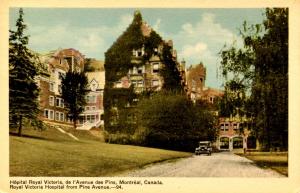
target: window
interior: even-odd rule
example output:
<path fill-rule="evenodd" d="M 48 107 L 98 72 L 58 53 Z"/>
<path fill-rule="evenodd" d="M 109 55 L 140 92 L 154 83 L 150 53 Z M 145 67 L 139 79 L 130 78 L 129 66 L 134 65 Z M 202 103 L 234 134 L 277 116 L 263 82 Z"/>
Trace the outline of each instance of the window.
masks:
<path fill-rule="evenodd" d="M 200 78 L 200 82 L 202 83 L 203 82 L 203 78 Z"/>
<path fill-rule="evenodd" d="M 86 102 L 89 103 L 96 103 L 96 96 L 91 95 L 87 95 L 89 96 L 86 96 Z"/>
<path fill-rule="evenodd" d="M 137 85 L 137 81 L 136 80 L 132 80 L 131 83 L 135 88 Z"/>
<path fill-rule="evenodd" d="M 56 106 L 59 107 L 64 108 L 64 100 L 60 98 L 56 98 Z"/>
<path fill-rule="evenodd" d="M 61 112 L 60 115 L 60 121 L 64 121 L 64 113 Z"/>
<path fill-rule="evenodd" d="M 152 86 L 159 86 L 159 81 L 157 80 L 152 80 Z"/>
<path fill-rule="evenodd" d="M 233 129 L 236 130 L 237 130 L 237 123 L 234 123 L 233 125 Z"/>
<path fill-rule="evenodd" d="M 144 67 L 142 66 L 137 69 L 137 73 L 140 74 L 144 73 Z"/>
<path fill-rule="evenodd" d="M 224 124 L 221 124 L 220 129 L 222 131 L 224 131 Z"/>
<path fill-rule="evenodd" d="M 159 71 L 159 63 L 153 63 L 153 73 L 158 73 Z"/>
<path fill-rule="evenodd" d="M 220 126 L 220 130 L 223 131 L 228 131 L 229 127 L 229 124 L 227 123 L 222 123 Z"/>
<path fill-rule="evenodd" d="M 44 112 L 44 116 L 48 119 L 49 119 L 53 120 L 54 118 L 54 111 L 52 110 L 45 109 Z"/>
<path fill-rule="evenodd" d="M 58 121 L 60 120 L 60 112 L 55 112 L 55 120 Z"/>
<path fill-rule="evenodd" d="M 58 91 L 61 95 L 62 91 L 62 85 L 58 85 Z"/>
<path fill-rule="evenodd" d="M 64 108 L 64 101 L 65 100 L 61 99 L 60 106 L 62 108 Z"/>
<path fill-rule="evenodd" d="M 213 97 L 209 97 L 209 100 L 212 104 L 213 102 Z"/>
<path fill-rule="evenodd" d="M 54 83 L 49 83 L 49 90 L 52 92 L 54 92 Z"/>
<path fill-rule="evenodd" d="M 138 80 L 137 87 L 143 87 L 143 81 L 141 79 L 139 82 Z"/>
<path fill-rule="evenodd" d="M 142 51 L 140 50 L 137 51 L 137 56 L 142 56 Z"/>
<path fill-rule="evenodd" d="M 44 117 L 48 118 L 49 114 L 49 112 L 46 108 L 44 111 Z"/>
<path fill-rule="evenodd" d="M 92 110 L 96 110 L 96 106 L 92 106 L 91 108 Z"/>
<path fill-rule="evenodd" d="M 90 122 L 93 123 L 95 122 L 95 115 L 91 115 L 91 119 Z"/>
<path fill-rule="evenodd" d="M 133 48 L 132 52 L 133 56 L 139 57 L 144 55 L 144 48 L 142 48 L 135 50 Z"/>
<path fill-rule="evenodd" d="M 229 128 L 229 124 L 227 122 L 225 125 L 225 131 L 228 131 Z"/>
<path fill-rule="evenodd" d="M 135 74 L 137 74 L 137 68 L 135 67 L 133 67 L 132 73 Z"/>
<path fill-rule="evenodd" d="M 90 110 L 90 108 L 91 107 L 87 106 L 85 108 L 86 111 Z"/>
<path fill-rule="evenodd" d="M 54 118 L 54 111 L 53 110 L 49 110 L 49 119 L 53 120 Z"/>
<path fill-rule="evenodd" d="M 49 104 L 50 106 L 54 106 L 54 96 L 49 96 Z"/>
<path fill-rule="evenodd" d="M 91 102 L 94 103 L 96 103 L 96 96 L 92 96 L 91 98 Z"/>

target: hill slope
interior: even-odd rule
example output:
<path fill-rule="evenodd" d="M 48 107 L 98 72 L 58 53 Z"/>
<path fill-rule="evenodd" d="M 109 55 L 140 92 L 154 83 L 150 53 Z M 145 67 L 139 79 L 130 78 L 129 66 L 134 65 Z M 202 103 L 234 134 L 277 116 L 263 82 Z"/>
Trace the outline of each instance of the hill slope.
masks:
<path fill-rule="evenodd" d="M 80 140 L 76 141 L 53 128 L 50 128 L 45 131 L 30 131 L 24 132 L 27 137 L 10 136 L 10 176 L 90 176 L 113 176 L 120 172 L 131 169 L 144 166 L 144 165 L 165 160 L 182 157 L 186 157 L 192 155 L 189 153 L 172 151 L 150 148 L 125 145 L 109 144 L 103 143 L 85 134 L 81 136 Z"/>

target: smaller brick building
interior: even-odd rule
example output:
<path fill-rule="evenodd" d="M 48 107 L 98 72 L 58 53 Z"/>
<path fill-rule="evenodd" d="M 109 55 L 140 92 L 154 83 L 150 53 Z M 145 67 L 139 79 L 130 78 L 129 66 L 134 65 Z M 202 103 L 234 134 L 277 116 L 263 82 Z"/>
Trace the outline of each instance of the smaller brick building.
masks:
<path fill-rule="evenodd" d="M 241 117 L 237 116 L 235 117 L 231 117 L 225 118 L 223 117 L 219 118 L 219 126 L 218 124 L 219 133 L 218 137 L 216 141 L 216 147 L 220 150 L 227 150 L 231 151 L 235 149 L 255 149 L 259 148 L 259 144 L 257 139 L 253 136 L 250 130 L 251 125 L 251 121 L 246 118 L 247 117 Z"/>
<path fill-rule="evenodd" d="M 67 117 L 67 113 L 65 108 L 64 101 L 61 96 L 61 77 L 65 76 L 66 72 L 70 70 L 77 71 L 83 71 L 84 67 L 84 56 L 78 51 L 72 48 L 67 49 L 61 49 L 49 52 L 49 53 L 41 55 L 40 58 L 46 69 L 43 72 L 37 79 L 37 83 L 40 89 L 40 94 L 38 99 L 41 112 L 39 116 L 41 120 L 52 123 L 61 124 L 70 124 L 71 122 Z"/>

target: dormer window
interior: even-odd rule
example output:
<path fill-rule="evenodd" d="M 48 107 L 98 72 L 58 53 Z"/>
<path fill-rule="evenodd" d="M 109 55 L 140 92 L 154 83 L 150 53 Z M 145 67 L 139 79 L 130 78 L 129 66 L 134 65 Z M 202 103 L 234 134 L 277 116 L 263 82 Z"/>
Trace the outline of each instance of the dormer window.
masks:
<path fill-rule="evenodd" d="M 139 57 L 143 56 L 145 52 L 144 51 L 144 47 L 141 48 L 136 50 L 133 49 L 132 52 L 133 56 Z"/>
<path fill-rule="evenodd" d="M 159 80 L 152 80 L 152 86 L 154 87 L 159 86 Z"/>
<path fill-rule="evenodd" d="M 137 69 L 137 73 L 140 74 L 144 73 L 144 67 L 142 66 Z"/>
<path fill-rule="evenodd" d="M 133 67 L 132 73 L 135 74 L 137 74 L 137 68 L 135 67 Z"/>
<path fill-rule="evenodd" d="M 153 73 L 158 73 L 159 71 L 159 63 L 153 63 Z"/>
<path fill-rule="evenodd" d="M 138 57 L 142 56 L 142 51 L 140 50 L 137 51 L 137 56 L 140 56 Z"/>

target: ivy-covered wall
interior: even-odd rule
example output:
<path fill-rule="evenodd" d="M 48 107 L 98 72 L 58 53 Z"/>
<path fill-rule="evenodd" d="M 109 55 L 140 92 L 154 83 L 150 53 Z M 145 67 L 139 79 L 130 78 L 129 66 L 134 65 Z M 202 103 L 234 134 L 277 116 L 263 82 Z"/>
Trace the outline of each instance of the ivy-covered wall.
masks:
<path fill-rule="evenodd" d="M 163 63 L 163 67 L 158 75 L 163 77 L 163 84 L 162 88 L 168 90 L 182 90 L 180 73 L 177 68 L 177 64 L 172 57 L 172 48 L 165 43 L 159 35 L 152 29 L 149 34 L 145 35 L 142 28 L 144 24 L 141 13 L 136 11 L 132 22 L 122 35 L 115 41 L 105 54 L 105 78 L 104 101 L 104 114 L 105 130 L 110 133 L 120 133 L 133 134 L 137 127 L 136 116 L 134 116 L 135 108 L 131 108 L 135 105 L 137 98 L 146 94 L 144 93 L 136 94 L 132 85 L 128 88 L 115 88 L 114 83 L 127 75 L 130 69 L 146 65 L 149 65 L 149 61 L 154 54 L 158 55 L 159 59 Z M 133 55 L 133 50 L 138 50 L 143 48 L 144 54 L 138 57 Z"/>

